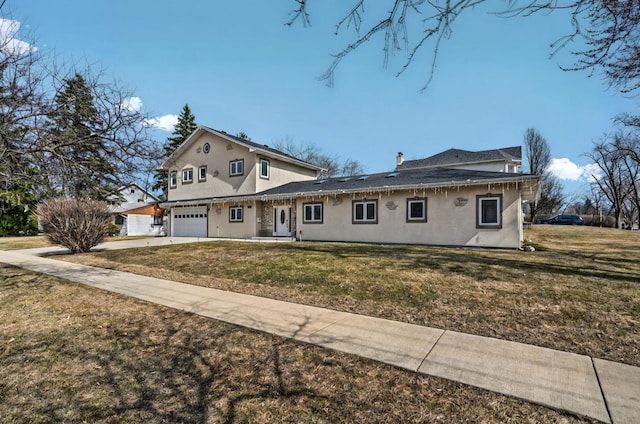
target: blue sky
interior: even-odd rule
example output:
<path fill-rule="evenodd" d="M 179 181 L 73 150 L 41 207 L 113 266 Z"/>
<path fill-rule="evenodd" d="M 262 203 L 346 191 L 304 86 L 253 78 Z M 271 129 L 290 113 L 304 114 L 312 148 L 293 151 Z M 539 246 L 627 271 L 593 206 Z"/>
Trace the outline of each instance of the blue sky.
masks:
<path fill-rule="evenodd" d="M 568 17 L 561 14 L 505 19 L 489 13 L 492 9 L 479 7 L 456 21 L 450 38 L 442 44 L 433 81 L 425 92 L 420 91 L 428 76 L 431 50 L 422 51 L 405 74 L 395 77 L 405 60 L 404 51 L 393 56 L 384 68 L 381 35 L 346 58 L 336 72 L 333 88 L 317 79 L 331 63 L 331 56 L 354 39 L 353 31 L 334 35 L 335 25 L 351 3 L 338 0 L 310 0 L 311 27 L 284 25 L 296 3 L 292 0 L 263 1 L 247 0 L 169 2 L 164 0 L 90 1 L 7 0 L 1 12 L 22 25 L 16 39 L 26 39 L 29 31 L 37 48 L 67 62 L 86 62 L 105 69 L 134 92 L 134 100 L 160 124 L 169 122 L 188 102 L 198 123 L 235 134 L 243 130 L 255 141 L 270 145 L 287 139 L 320 145 L 325 152 L 360 161 L 370 173 L 393 169 L 397 152 L 402 151 L 407 159 L 423 158 L 450 148 L 480 150 L 521 145 L 526 128 L 535 127 L 548 140 L 555 163 L 554 170 L 569 193 L 587 190 L 588 158 L 584 155 L 604 133 L 613 131 L 612 117 L 623 112 L 637 112 L 638 98 L 628 98 L 609 90 L 599 75 L 590 76 L 585 72 L 563 72 L 558 65 L 571 66 L 573 60 L 568 49 L 549 60 L 550 44 L 570 30 Z M 409 27 L 409 41 L 418 39 L 419 28 Z M 365 16 L 372 20 L 377 10 L 367 7 Z M 170 133 L 157 130 L 156 136 L 163 141 Z"/>

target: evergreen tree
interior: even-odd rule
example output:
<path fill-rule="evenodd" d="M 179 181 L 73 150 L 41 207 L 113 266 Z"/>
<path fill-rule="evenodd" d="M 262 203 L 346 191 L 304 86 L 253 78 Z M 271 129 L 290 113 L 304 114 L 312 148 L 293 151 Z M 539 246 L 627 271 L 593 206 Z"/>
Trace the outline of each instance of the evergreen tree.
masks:
<path fill-rule="evenodd" d="M 57 154 L 50 157 L 48 172 L 50 183 L 50 194 L 60 194 L 79 198 L 86 197 L 100 199 L 117 184 L 116 168 L 106 153 L 102 138 L 102 120 L 99 112 L 95 105 L 95 99 L 83 75 L 77 74 L 72 78 L 66 79 L 61 90 L 54 97 L 54 110 L 48 114 L 48 137 L 56 144 Z"/>
<path fill-rule="evenodd" d="M 137 110 L 126 106 L 126 100 L 132 96 L 116 85 L 102 82 L 99 75 L 93 75 L 88 69 L 85 73 L 75 72 L 68 77 L 56 81 L 55 94 L 46 113 L 46 129 L 38 133 L 37 142 L 30 150 L 30 159 L 46 179 L 40 191 L 40 197 L 61 196 L 101 200 L 125 183 L 131 182 L 144 166 L 157 158 L 159 150 L 154 142 L 147 137 L 145 126 L 146 116 Z"/>
<path fill-rule="evenodd" d="M 178 118 L 178 120 L 171 137 L 168 137 L 164 147 L 165 154 L 164 159 L 168 158 L 197 128 L 195 117 L 192 113 L 188 104 L 185 104 Z M 152 188 L 155 191 L 162 191 L 162 195 L 160 196 L 163 200 L 167 198 L 168 182 L 168 171 L 159 169 L 156 172 L 154 176 L 155 182 Z"/>
<path fill-rule="evenodd" d="M 10 190 L 4 189 L 0 190 L 0 236 L 36 235 L 38 231 L 38 228 L 34 213 L 36 202 L 35 198 L 28 183 L 21 186 L 13 186 Z"/>

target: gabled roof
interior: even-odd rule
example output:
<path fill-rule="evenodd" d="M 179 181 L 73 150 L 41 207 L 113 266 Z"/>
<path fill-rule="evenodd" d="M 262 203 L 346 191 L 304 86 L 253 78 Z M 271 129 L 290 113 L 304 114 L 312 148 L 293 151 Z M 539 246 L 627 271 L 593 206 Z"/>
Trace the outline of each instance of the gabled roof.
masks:
<path fill-rule="evenodd" d="M 174 162 L 176 158 L 182 154 L 188 147 L 204 133 L 210 133 L 228 141 L 244 147 L 248 149 L 252 152 L 257 152 L 264 156 L 277 159 L 311 169 L 317 171 L 323 171 L 323 168 L 297 158 L 276 149 L 272 148 L 265 144 L 261 144 L 229 134 L 224 131 L 217 130 L 204 126 L 199 126 L 169 157 L 161 166 L 161 168 L 167 170 L 170 164 Z"/>
<path fill-rule="evenodd" d="M 521 161 L 522 157 L 521 146 L 515 146 L 506 148 L 478 151 L 469 151 L 458 149 L 450 149 L 443 152 L 424 159 L 404 161 L 401 165 L 397 166 L 397 169 L 403 169 L 450 166 L 454 165 L 503 161 Z"/>
<path fill-rule="evenodd" d="M 136 183 L 129 183 L 118 188 L 118 193 L 122 193 L 123 191 L 132 187 L 136 187 L 139 191 L 143 193 L 152 200 L 154 201 L 158 201 L 157 197 L 141 187 L 141 186 Z"/>
<path fill-rule="evenodd" d="M 149 199 L 149 201 L 153 201 L 157 202 L 159 199 L 154 195 L 149 192 L 136 183 L 131 183 L 124 185 L 120 186 L 116 191 L 106 196 L 106 200 L 114 201 L 115 200 L 120 200 L 127 194 L 126 190 L 130 189 L 132 186 L 138 190 L 143 193 L 145 197 Z"/>

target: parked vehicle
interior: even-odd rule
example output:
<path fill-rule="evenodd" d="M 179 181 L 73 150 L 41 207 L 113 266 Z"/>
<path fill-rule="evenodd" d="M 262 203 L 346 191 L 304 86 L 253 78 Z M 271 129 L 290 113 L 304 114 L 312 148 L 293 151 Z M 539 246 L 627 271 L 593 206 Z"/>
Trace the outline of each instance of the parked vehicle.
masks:
<path fill-rule="evenodd" d="M 576 215 L 566 214 L 560 214 L 562 215 L 557 215 L 550 218 L 536 220 L 536 224 L 547 224 L 568 225 L 583 225 L 583 220 L 580 216 Z"/>

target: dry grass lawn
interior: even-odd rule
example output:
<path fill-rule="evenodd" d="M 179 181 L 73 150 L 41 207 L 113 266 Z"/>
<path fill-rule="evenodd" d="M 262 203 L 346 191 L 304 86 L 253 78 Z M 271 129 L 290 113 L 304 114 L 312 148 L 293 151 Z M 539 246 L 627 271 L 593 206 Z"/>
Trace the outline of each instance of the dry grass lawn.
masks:
<path fill-rule="evenodd" d="M 38 248 L 52 246 L 51 242 L 43 235 L 36 236 L 23 237 L 19 236 L 11 237 L 0 237 L 0 250 L 16 250 Z M 104 242 L 117 241 L 122 240 L 141 239 L 148 238 L 148 236 L 115 236 L 111 237 L 106 237 Z"/>
<path fill-rule="evenodd" d="M 39 236 L 19 237 L 0 237 L 0 250 L 9 250 L 26 249 L 44 247 L 51 246 L 51 244 L 48 240 L 45 235 L 37 235 Z"/>
<path fill-rule="evenodd" d="M 539 250 L 530 253 L 510 250 L 475 249 L 330 243 L 248 243 L 225 241 L 144 249 L 113 251 L 71 256 L 67 260 L 212 287 L 463 332 L 532 344 L 640 366 L 640 232 L 588 227 L 565 227 L 536 225 L 525 234 Z"/>
<path fill-rule="evenodd" d="M 564 423 L 593 422 L 489 392 L 436 378 L 405 372 L 386 365 L 256 332 L 12 267 L 0 264 L 0 423 L 150 423 L 171 422 L 194 423 L 249 423 L 284 422 L 329 423 L 342 422 L 393 423 L 401 422 Z M 248 253 L 250 262 L 260 263 L 258 247 L 212 243 L 205 251 L 193 246 L 202 256 L 190 260 L 201 267 L 212 261 L 224 269 L 225 259 Z M 328 245 L 299 245 L 309 251 L 310 257 L 325 257 Z M 275 260 L 279 255 L 288 256 L 292 252 L 279 246 L 264 261 Z M 343 246 L 340 255 L 351 257 L 350 247 Z M 108 260 L 99 255 L 91 257 L 104 263 Z M 161 258 L 171 252 L 155 251 Z M 236 282 L 250 287 L 259 283 Z M 224 281 L 232 281 L 233 277 L 226 273 Z M 362 267 L 350 259 L 351 266 Z"/>

